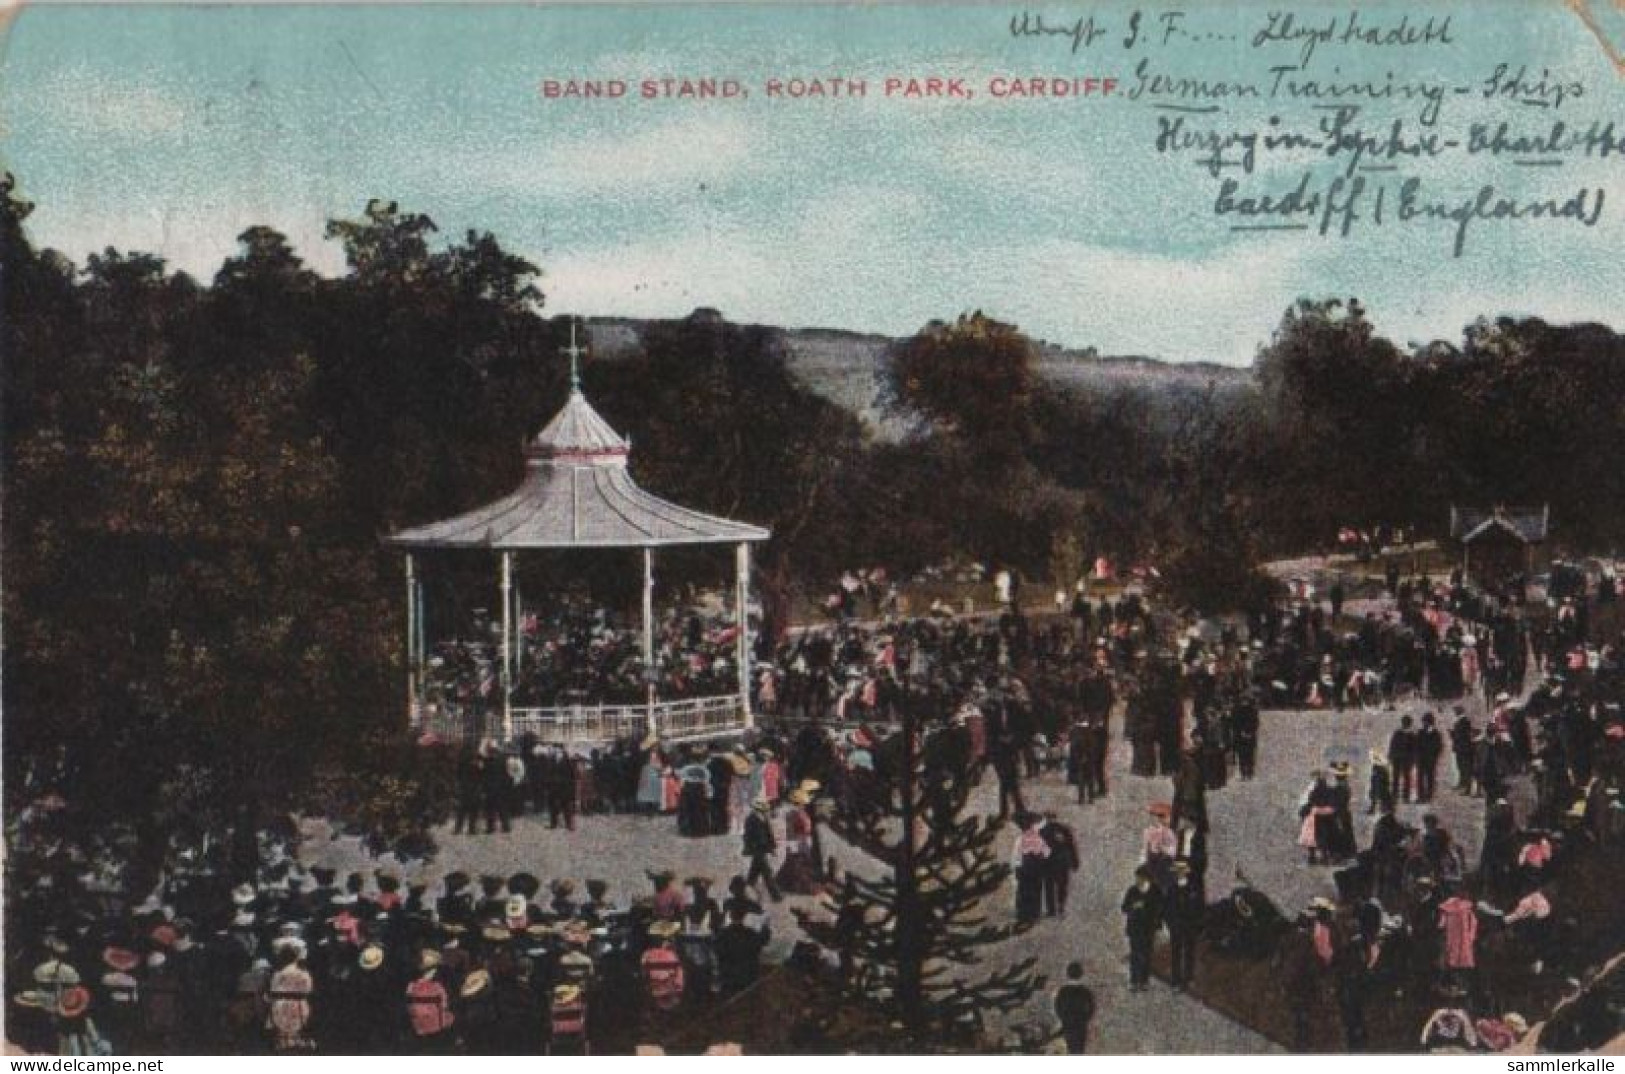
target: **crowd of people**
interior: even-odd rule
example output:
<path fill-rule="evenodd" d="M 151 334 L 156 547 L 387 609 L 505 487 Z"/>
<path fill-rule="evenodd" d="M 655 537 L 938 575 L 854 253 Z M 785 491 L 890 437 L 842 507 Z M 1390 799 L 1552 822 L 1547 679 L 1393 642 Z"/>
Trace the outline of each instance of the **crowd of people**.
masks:
<path fill-rule="evenodd" d="M 512 704 L 517 707 L 552 707 L 576 704 L 637 704 L 646 701 L 652 680 L 644 661 L 641 626 L 605 608 L 565 598 L 542 612 L 529 610 L 519 617 L 515 631 Z M 721 696 L 737 692 L 737 624 L 729 617 L 685 609 L 668 614 L 653 626 L 654 664 L 652 683 L 662 699 Z M 424 703 L 449 712 L 490 711 L 500 707 L 501 625 L 484 610 L 476 610 L 464 632 L 431 646 L 424 672 Z"/>
<path fill-rule="evenodd" d="M 188 851 L 150 892 L 62 877 L 8 899 L 8 933 L 38 942 L 10 946 L 14 1037 L 31 1049 L 75 1052 L 205 1050 L 494 1052 L 589 1048 L 610 1019 L 647 1026 L 746 987 L 762 969 L 766 901 L 836 889 L 836 867 L 820 846 L 824 822 L 852 834 L 892 812 L 903 758 L 902 717 L 916 728 L 926 779 L 994 780 L 1000 817 L 1011 819 L 1012 919 L 1024 928 L 1065 912 L 1070 881 L 1083 862 L 1074 828 L 1059 814 L 1029 809 L 1024 783 L 1063 772 L 1082 808 L 1106 795 L 1109 743 L 1125 741 L 1134 775 L 1169 780 L 1169 799 L 1152 804 L 1132 882 L 1121 900 L 1132 990 L 1149 988 L 1155 945 L 1166 932 L 1172 986 L 1197 985 L 1202 950 L 1271 961 L 1298 1047 L 1309 1047 L 1313 1021 L 1334 1009 L 1350 1051 L 1365 1047 L 1366 1008 L 1419 989 L 1445 1002 L 1423 1036 L 1505 1042 L 1521 1032 L 1476 968 L 1489 946 L 1503 970 L 1509 949 L 1532 976 L 1578 968 L 1565 878 L 1592 852 L 1625 846 L 1621 785 L 1625 687 L 1618 642 L 1602 643 L 1559 612 L 1540 626 L 1462 585 L 1421 583 L 1395 595 L 1395 611 L 1350 619 L 1305 591 L 1253 624 L 1180 622 L 1131 592 L 1097 605 L 1081 592 L 1062 616 L 1034 623 L 1012 602 L 993 615 L 837 620 L 758 649 L 753 698 L 767 729 L 727 743 L 674 745 L 652 737 L 571 749 L 530 739 L 465 748 L 458 757 L 452 837 L 507 829 L 530 810 L 567 829 L 588 812 L 638 813 L 684 837 L 735 837 L 745 866 L 716 899 L 712 877 L 651 873 L 652 891 L 624 901 L 599 880 L 540 882 L 535 876 L 411 878 L 309 869 L 267 842 L 250 876 L 218 846 Z M 1337 760 L 1314 774 L 1301 800 L 1297 845 L 1336 891 L 1292 917 L 1244 879 L 1221 896 L 1208 885 L 1209 794 L 1256 773 L 1261 706 L 1287 701 L 1314 704 L 1332 666 L 1320 703 L 1392 707 L 1409 689 L 1448 717 L 1394 715 L 1390 738 L 1363 761 Z M 601 615 L 531 625 L 525 667 L 553 698 L 625 674 L 640 683 L 635 653 Z M 1456 768 L 1443 793 L 1481 797 L 1487 832 L 1475 867 L 1433 810 L 1446 757 Z M 733 650 L 698 617 L 673 618 L 662 631 L 662 654 Z M 1080 983 L 1058 1002 L 1070 1046 L 1094 1001 Z M 1354 819 L 1363 804 L 1372 834 L 1362 849 Z M 1402 805 L 1424 811 L 1419 829 L 1400 821 Z M 551 669 L 586 653 L 586 672 Z M 1372 694 L 1350 684 L 1370 672 Z M 1511 788 L 1532 786 L 1531 807 Z"/>
<path fill-rule="evenodd" d="M 774 824 L 774 808 L 761 802 L 744 832 L 752 869 L 719 885 L 710 877 L 651 871 L 649 891 L 617 893 L 601 879 L 542 881 L 529 872 L 473 877 L 455 870 L 432 882 L 381 869 L 367 874 L 304 865 L 269 843 L 255 879 L 236 882 L 220 848 L 192 855 L 137 902 L 120 890 L 42 887 L 19 893 L 8 907 L 9 924 L 36 938 L 10 960 L 8 979 L 14 982 L 7 1028 L 13 1042 L 31 1052 L 81 1055 L 197 1053 L 456 1054 L 582 1054 L 603 1038 L 625 1045 L 659 1038 L 691 1013 L 748 988 L 759 978 L 770 934 L 761 900 L 780 897 L 772 876 L 755 875 L 781 826 L 797 838 L 793 817 Z M 806 803 L 806 788 L 787 795 L 793 811 Z"/>

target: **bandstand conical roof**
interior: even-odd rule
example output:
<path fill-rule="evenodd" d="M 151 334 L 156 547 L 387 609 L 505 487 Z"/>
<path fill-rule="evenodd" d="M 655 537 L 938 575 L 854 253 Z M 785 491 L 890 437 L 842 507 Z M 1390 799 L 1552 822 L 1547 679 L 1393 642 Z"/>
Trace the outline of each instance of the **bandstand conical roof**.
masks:
<path fill-rule="evenodd" d="M 629 547 L 762 541 L 771 535 L 763 528 L 698 512 L 660 499 L 637 486 L 628 472 L 630 446 L 588 402 L 578 385 L 574 385 L 564 406 L 525 448 L 527 471 L 523 483 L 510 495 L 462 515 L 401 531 L 388 539 L 394 545 L 421 548 L 487 548 L 491 549 Z"/>

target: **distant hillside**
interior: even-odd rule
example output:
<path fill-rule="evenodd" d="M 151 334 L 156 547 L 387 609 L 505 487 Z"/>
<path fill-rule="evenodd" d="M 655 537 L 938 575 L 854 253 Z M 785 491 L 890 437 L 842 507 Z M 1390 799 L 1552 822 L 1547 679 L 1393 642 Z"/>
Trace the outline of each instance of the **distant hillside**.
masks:
<path fill-rule="evenodd" d="M 882 412 L 877 403 L 877 374 L 885 352 L 897 339 L 884 335 L 823 328 L 778 329 L 785 341 L 792 371 L 808 387 L 853 412 L 882 436 L 900 436 L 901 425 Z M 1134 390 L 1164 396 L 1171 400 L 1212 390 L 1223 393 L 1249 384 L 1251 370 L 1208 363 L 1171 363 L 1144 356 L 1102 356 L 1092 350 L 1071 350 L 1047 343 L 1039 343 L 1039 374 L 1059 384 L 1086 391 Z M 634 350 L 650 320 L 591 316 L 587 320 L 596 357 L 614 361 Z"/>

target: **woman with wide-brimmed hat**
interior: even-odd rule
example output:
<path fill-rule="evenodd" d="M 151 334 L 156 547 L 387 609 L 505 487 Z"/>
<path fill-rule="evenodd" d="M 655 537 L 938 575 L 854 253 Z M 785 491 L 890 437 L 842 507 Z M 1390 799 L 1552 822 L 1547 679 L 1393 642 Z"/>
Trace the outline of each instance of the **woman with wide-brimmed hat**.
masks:
<path fill-rule="evenodd" d="M 818 865 L 813 848 L 813 822 L 810 811 L 812 800 L 811 793 L 804 784 L 791 791 L 788 797 L 789 808 L 785 814 L 785 856 L 777 875 L 778 886 L 786 893 L 807 895 L 816 894 L 821 890 L 818 881 Z"/>
<path fill-rule="evenodd" d="M 449 994 L 440 978 L 441 956 L 437 950 L 427 949 L 419 954 L 419 974 L 406 988 L 407 1013 L 413 1034 L 421 1054 L 448 1054 L 454 1042 L 452 1028 L 456 1020 L 451 1008 Z"/>
<path fill-rule="evenodd" d="M 109 1043 L 102 1037 L 90 1016 L 92 997 L 90 991 L 82 983 L 65 988 L 58 997 L 56 1010 L 58 1038 L 58 1054 L 65 1056 L 94 1056 L 111 1054 Z"/>
<path fill-rule="evenodd" d="M 590 1054 L 587 1030 L 587 1010 L 584 992 L 580 985 L 566 982 L 558 985 L 552 990 L 549 1016 L 550 1032 L 547 1054 Z"/>
<path fill-rule="evenodd" d="M 676 920 L 657 920 L 648 926 L 648 935 L 651 945 L 641 957 L 641 966 L 650 1001 L 657 1010 L 664 1011 L 674 1010 L 681 1004 L 685 989 L 685 972 L 682 962 L 674 948 L 674 941 L 681 927 Z"/>

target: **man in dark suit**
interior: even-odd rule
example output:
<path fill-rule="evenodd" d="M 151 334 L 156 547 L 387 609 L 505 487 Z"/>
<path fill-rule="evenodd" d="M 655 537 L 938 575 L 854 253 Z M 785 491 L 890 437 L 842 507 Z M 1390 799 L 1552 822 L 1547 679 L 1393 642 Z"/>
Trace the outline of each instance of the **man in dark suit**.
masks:
<path fill-rule="evenodd" d="M 1059 916 L 1065 913 L 1071 874 L 1079 869 L 1080 857 L 1075 834 L 1070 827 L 1058 821 L 1053 813 L 1048 813 L 1041 833 L 1050 849 L 1043 878 L 1043 899 L 1047 916 Z"/>
<path fill-rule="evenodd" d="M 709 817 L 712 834 L 727 834 L 729 829 L 729 806 L 731 785 L 734 775 L 732 763 L 720 745 L 715 745 L 706 765 L 710 783 Z"/>
<path fill-rule="evenodd" d="M 783 900 L 776 881 L 770 857 L 777 847 L 770 819 L 770 807 L 766 801 L 758 801 L 754 806 L 750 816 L 746 819 L 743 834 L 743 853 L 751 861 L 746 877 L 747 885 L 754 887 L 759 880 L 764 882 L 770 897 L 775 903 Z"/>
<path fill-rule="evenodd" d="M 1258 704 L 1253 692 L 1249 691 L 1236 701 L 1231 711 L 1231 735 L 1241 779 L 1252 780 L 1255 772 L 1260 722 Z"/>
<path fill-rule="evenodd" d="M 1416 739 L 1416 765 L 1417 801 L 1430 802 L 1434 796 L 1437 769 L 1444 747 L 1443 738 L 1436 726 L 1434 714 L 1429 711 L 1422 716 L 1421 727 Z"/>
<path fill-rule="evenodd" d="M 576 809 L 577 772 L 576 763 L 562 748 L 554 747 L 547 772 L 547 798 L 550 828 L 557 828 L 562 817 L 567 829 L 573 831 Z"/>
<path fill-rule="evenodd" d="M 1141 865 L 1136 871 L 1134 884 L 1126 891 L 1121 904 L 1130 951 L 1130 991 L 1146 991 L 1149 983 L 1151 954 L 1156 934 L 1162 924 L 1162 899 L 1160 889 L 1153 884 L 1150 870 Z"/>
<path fill-rule="evenodd" d="M 1082 982 L 1083 968 L 1080 962 L 1071 962 L 1067 968 L 1067 981 L 1057 989 L 1053 1004 L 1069 1054 L 1082 1054 L 1086 1049 L 1089 1030 L 1096 1008 L 1094 993 Z"/>
<path fill-rule="evenodd" d="M 1196 943 L 1200 933 L 1205 907 L 1200 888 L 1191 882 L 1191 867 L 1187 861 L 1176 861 L 1173 868 L 1175 882 L 1166 899 L 1165 913 L 1171 944 L 1171 980 L 1175 990 L 1182 990 L 1193 980 L 1196 961 Z"/>
<path fill-rule="evenodd" d="M 1401 716 L 1400 725 L 1392 734 L 1389 742 L 1388 757 L 1393 767 L 1395 799 L 1399 802 L 1415 801 L 1416 784 L 1415 779 L 1415 768 L 1417 756 L 1417 738 L 1410 715 Z"/>

